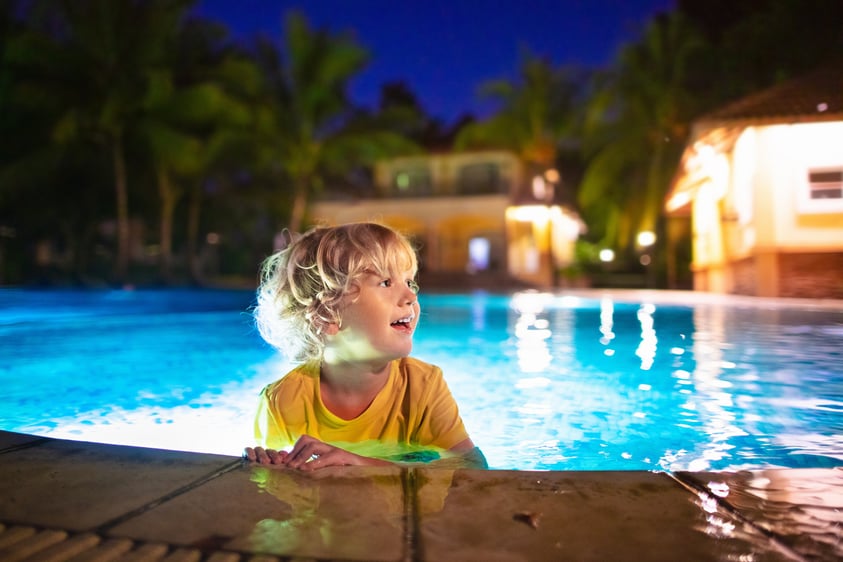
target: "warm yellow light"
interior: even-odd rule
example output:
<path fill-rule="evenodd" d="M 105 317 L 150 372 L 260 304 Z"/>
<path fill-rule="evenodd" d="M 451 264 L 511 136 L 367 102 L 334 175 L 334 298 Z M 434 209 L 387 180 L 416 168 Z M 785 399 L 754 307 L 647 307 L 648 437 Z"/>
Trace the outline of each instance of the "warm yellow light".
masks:
<path fill-rule="evenodd" d="M 656 235 L 651 231 L 643 231 L 637 234 L 637 242 L 639 246 L 644 247 L 648 247 L 654 244 L 656 240 Z"/>
<path fill-rule="evenodd" d="M 686 191 L 679 191 L 672 196 L 667 203 L 666 208 L 668 212 L 672 212 L 683 207 L 691 201 L 691 195 Z"/>
<path fill-rule="evenodd" d="M 549 211 L 550 219 L 554 224 L 554 231 L 558 233 L 564 240 L 576 240 L 580 235 L 582 228 L 580 222 L 568 214 L 559 206 L 552 206 Z"/>
<path fill-rule="evenodd" d="M 544 179 L 541 175 L 537 175 L 533 177 L 532 186 L 532 193 L 534 198 L 540 200 L 544 200 L 547 196 L 548 192 L 546 183 Z"/>
<path fill-rule="evenodd" d="M 524 205 L 526 206 L 509 207 L 508 212 L 509 216 L 514 220 L 525 222 L 531 222 L 535 224 L 541 224 L 546 223 L 549 219 L 550 209 L 544 205 Z"/>
<path fill-rule="evenodd" d="M 560 180 L 560 176 L 559 172 L 555 169 L 547 169 L 544 174 L 546 180 L 552 183 L 558 183 Z"/>

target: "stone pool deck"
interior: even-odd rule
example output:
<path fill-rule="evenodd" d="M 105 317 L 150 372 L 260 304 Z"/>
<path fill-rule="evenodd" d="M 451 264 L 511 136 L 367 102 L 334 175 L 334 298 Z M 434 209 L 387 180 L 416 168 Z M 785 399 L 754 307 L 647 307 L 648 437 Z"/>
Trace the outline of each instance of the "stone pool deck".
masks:
<path fill-rule="evenodd" d="M 531 472 L 400 468 L 330 469 L 314 475 L 251 466 L 234 457 L 87 443 L 0 432 L 0 561 L 157 561 L 266 562 L 279 560 L 470 561 L 572 560 L 577 561 L 716 561 L 843 560 L 843 469 L 794 469 L 736 473 L 590 472 Z"/>

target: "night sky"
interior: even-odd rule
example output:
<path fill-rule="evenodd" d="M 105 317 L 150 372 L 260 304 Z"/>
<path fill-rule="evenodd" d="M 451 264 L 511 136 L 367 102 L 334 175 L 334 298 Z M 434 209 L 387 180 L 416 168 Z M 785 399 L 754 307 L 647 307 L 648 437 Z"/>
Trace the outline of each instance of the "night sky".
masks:
<path fill-rule="evenodd" d="M 370 51 L 370 64 L 351 85 L 351 95 L 355 102 L 371 107 L 377 102 L 381 85 L 386 82 L 404 80 L 428 113 L 450 124 L 464 112 L 483 117 L 492 108 L 478 99 L 477 88 L 483 82 L 500 78 L 515 79 L 522 49 L 547 58 L 555 65 L 572 64 L 600 67 L 611 62 L 621 45 L 637 39 L 644 25 L 656 13 L 673 9 L 674 0 L 309 0 L 198 0 L 197 12 L 203 16 L 226 23 L 235 38 L 248 38 L 258 32 L 277 39 L 282 36 L 284 12 L 294 7 L 304 13 L 312 27 L 351 32 L 359 43 Z"/>

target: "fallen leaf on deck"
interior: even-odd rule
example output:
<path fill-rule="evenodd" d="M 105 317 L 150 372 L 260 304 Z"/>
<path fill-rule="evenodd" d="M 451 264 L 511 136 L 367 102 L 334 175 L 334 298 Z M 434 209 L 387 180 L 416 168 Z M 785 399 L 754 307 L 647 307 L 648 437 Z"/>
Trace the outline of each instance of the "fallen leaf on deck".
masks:
<path fill-rule="evenodd" d="M 523 522 L 535 529 L 538 529 L 539 520 L 542 514 L 537 512 L 524 511 L 520 511 L 515 513 L 513 517 L 514 520 Z"/>

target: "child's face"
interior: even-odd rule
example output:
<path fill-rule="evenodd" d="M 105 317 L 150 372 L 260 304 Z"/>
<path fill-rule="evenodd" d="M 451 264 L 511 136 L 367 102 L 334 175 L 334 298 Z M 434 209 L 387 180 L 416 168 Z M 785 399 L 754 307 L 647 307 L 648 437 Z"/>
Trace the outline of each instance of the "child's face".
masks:
<path fill-rule="evenodd" d="M 347 301 L 341 313 L 341 323 L 336 333 L 328 338 L 325 361 L 388 361 L 409 355 L 412 349 L 412 336 L 417 325 L 420 310 L 416 294 L 417 290 L 413 271 L 394 271 L 386 275 L 367 273 L 359 280 L 357 291 L 347 296 Z"/>

